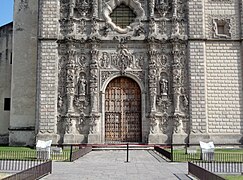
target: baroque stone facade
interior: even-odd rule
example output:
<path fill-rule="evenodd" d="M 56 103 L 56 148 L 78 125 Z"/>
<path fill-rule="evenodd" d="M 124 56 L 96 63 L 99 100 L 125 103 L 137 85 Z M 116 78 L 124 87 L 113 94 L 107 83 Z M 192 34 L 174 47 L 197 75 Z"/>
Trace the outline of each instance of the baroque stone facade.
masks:
<path fill-rule="evenodd" d="M 10 144 L 32 144 L 37 139 L 52 139 L 54 143 L 111 143 L 118 143 L 131 140 L 131 136 L 140 136 L 136 142 L 162 144 L 173 142 L 178 144 L 191 143 L 197 143 L 201 140 L 212 140 L 216 143 L 241 143 L 242 131 L 242 108 L 241 31 L 242 11 L 237 5 L 242 1 L 202 0 L 189 1 L 185 0 L 102 0 L 44 0 L 37 2 L 16 0 L 14 33 L 16 34 L 13 47 L 15 56 L 13 61 L 16 65 L 12 72 L 21 71 L 19 75 L 23 77 L 21 80 L 13 74 L 12 80 L 14 85 L 24 86 L 28 92 L 12 87 L 12 111 L 10 115 Z M 114 80 L 128 81 L 139 86 L 140 91 L 132 89 L 128 94 L 118 94 L 118 86 L 107 88 Z M 138 94 L 141 98 L 138 103 L 139 115 L 134 116 L 133 106 L 137 106 L 133 98 Z M 23 37 L 29 41 L 22 51 L 18 49 Z M 36 14 L 30 21 L 24 14 Z M 25 68 L 28 72 L 23 72 L 21 63 L 26 61 Z M 118 19 L 121 8 L 125 17 Z M 24 135 L 28 137 L 25 141 L 17 137 Z M 28 46 L 37 51 L 28 52 Z M 31 74 L 34 78 L 26 83 Z M 15 103 L 23 103 L 22 108 Z M 118 105 L 122 100 L 124 107 Z M 31 67 L 26 67 L 29 62 Z M 26 35 L 32 33 L 32 37 Z M 22 96 L 29 98 L 24 100 Z"/>

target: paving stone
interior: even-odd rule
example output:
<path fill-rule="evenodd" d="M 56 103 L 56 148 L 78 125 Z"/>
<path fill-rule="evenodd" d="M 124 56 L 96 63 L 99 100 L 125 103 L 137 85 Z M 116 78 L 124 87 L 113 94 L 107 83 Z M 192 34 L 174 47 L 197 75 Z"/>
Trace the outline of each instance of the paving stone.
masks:
<path fill-rule="evenodd" d="M 130 151 L 130 158 L 128 163 L 125 162 L 126 158 L 126 151 L 120 150 L 122 151 L 93 151 L 78 160 L 74 162 L 53 162 L 53 173 L 43 178 L 43 179 L 47 180 L 64 179 L 90 179 L 88 180 L 97 179 L 110 179 L 143 180 L 150 179 L 157 180 L 166 179 L 170 180 L 177 179 L 191 179 L 187 175 L 187 163 L 172 163 L 164 161 L 160 162 L 155 158 L 147 151 L 143 150 L 136 150 Z"/>

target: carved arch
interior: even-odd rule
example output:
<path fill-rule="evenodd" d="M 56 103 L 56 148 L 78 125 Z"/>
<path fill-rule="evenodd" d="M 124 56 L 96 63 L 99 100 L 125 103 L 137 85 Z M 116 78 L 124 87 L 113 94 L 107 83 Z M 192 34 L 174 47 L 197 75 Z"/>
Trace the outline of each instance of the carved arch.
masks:
<path fill-rule="evenodd" d="M 122 34 L 128 33 L 137 23 L 138 25 L 143 18 L 144 20 L 145 14 L 144 10 L 142 7 L 141 3 L 136 0 L 111 0 L 107 2 L 106 1 L 103 11 L 103 15 L 106 21 L 106 23 L 110 25 L 112 29 L 113 29 L 118 32 Z M 111 18 L 110 15 L 114 9 L 122 3 L 123 3 L 128 6 L 135 12 L 136 16 L 135 22 L 131 24 L 125 28 L 121 28 L 117 26 L 117 25 L 113 23 Z"/>
<path fill-rule="evenodd" d="M 128 72 L 127 71 L 125 76 L 124 74 L 123 77 L 127 77 L 130 78 L 136 82 L 139 86 L 141 90 L 142 93 L 143 91 L 144 93 L 145 89 L 143 82 L 141 82 L 141 80 L 137 78 L 137 77 L 132 74 Z M 114 79 L 118 77 L 121 77 L 120 73 L 115 73 L 117 74 L 114 74 L 105 80 L 102 86 L 101 87 L 101 92 L 103 92 L 104 93 L 106 89 L 107 85 L 108 87 L 109 82 L 110 82 Z"/>

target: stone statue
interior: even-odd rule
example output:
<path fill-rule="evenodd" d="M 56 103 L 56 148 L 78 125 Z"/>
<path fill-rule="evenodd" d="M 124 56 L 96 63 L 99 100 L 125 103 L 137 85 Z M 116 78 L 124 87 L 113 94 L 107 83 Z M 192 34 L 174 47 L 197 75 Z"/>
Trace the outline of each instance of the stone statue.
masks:
<path fill-rule="evenodd" d="M 151 100 L 151 111 L 154 112 L 156 111 L 156 99 L 157 93 L 156 88 L 150 88 Z"/>
<path fill-rule="evenodd" d="M 76 91 L 78 91 L 78 95 L 85 95 L 86 91 L 86 81 L 84 75 L 80 75 L 78 78 L 77 85 L 78 90 Z"/>
<path fill-rule="evenodd" d="M 174 89 L 174 102 L 175 110 L 175 114 L 181 113 L 180 104 L 181 91 L 181 87 L 177 87 L 175 88 Z"/>
<path fill-rule="evenodd" d="M 103 67 L 108 67 L 109 69 L 110 65 L 110 60 L 109 56 L 107 52 L 103 52 L 102 57 L 100 60 L 100 66 Z"/>
<path fill-rule="evenodd" d="M 161 95 L 168 95 L 168 81 L 166 79 L 162 78 L 160 81 L 160 85 Z"/>

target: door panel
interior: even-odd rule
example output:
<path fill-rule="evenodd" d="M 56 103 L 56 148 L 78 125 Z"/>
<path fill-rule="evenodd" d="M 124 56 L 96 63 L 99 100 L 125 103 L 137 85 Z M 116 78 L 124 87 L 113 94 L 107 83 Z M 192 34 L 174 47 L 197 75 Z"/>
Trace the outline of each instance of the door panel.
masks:
<path fill-rule="evenodd" d="M 113 80 L 108 84 L 105 95 L 105 136 L 106 142 L 141 142 L 141 92 L 139 87 L 137 83 L 131 79 L 125 77 L 121 77 Z"/>

